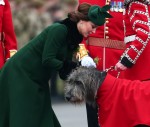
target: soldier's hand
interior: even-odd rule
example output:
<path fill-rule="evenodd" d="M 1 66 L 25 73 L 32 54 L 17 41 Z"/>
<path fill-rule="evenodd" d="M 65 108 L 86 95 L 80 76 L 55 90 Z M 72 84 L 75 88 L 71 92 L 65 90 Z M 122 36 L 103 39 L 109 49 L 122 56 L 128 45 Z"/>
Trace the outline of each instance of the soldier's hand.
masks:
<path fill-rule="evenodd" d="M 118 71 L 123 71 L 127 69 L 128 68 L 119 62 L 115 65 L 115 70 Z"/>

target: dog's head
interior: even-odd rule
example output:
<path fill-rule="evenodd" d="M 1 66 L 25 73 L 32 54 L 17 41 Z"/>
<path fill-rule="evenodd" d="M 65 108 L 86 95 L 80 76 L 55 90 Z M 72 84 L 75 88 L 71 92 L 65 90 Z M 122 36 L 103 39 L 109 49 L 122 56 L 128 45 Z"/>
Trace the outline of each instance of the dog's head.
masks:
<path fill-rule="evenodd" d="M 86 101 L 88 103 L 93 103 L 95 101 L 95 97 L 98 89 L 101 78 L 100 77 L 101 72 L 96 70 L 95 68 L 91 67 L 90 68 L 84 67 L 79 67 L 75 69 L 70 73 L 70 74 L 67 79 L 65 85 L 65 99 L 70 102 L 75 104 L 82 103 L 84 101 Z"/>

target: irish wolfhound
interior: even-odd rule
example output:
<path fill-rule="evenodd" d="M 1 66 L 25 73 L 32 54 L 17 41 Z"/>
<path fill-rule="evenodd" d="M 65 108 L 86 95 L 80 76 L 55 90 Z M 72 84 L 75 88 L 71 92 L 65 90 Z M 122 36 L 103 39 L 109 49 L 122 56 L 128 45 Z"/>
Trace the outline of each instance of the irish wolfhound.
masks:
<path fill-rule="evenodd" d="M 84 101 L 90 104 L 91 104 L 95 103 L 95 99 L 97 90 L 104 79 L 106 75 L 106 72 L 100 72 L 93 68 L 79 67 L 70 74 L 66 81 L 65 88 L 65 96 L 66 100 L 71 102 L 74 103 L 82 103 Z M 97 78 L 98 77 L 100 78 Z"/>
<path fill-rule="evenodd" d="M 114 77 L 110 75 L 105 72 L 101 72 L 93 68 L 81 67 L 79 67 L 76 69 L 69 75 L 65 85 L 65 96 L 66 100 L 72 103 L 76 104 L 80 103 L 84 101 L 90 104 L 97 102 L 98 107 L 98 116 L 99 116 L 98 120 L 101 127 L 136 127 L 134 126 L 146 127 L 150 126 L 150 81 L 146 81 L 142 82 L 137 80 L 133 81 L 128 80 L 124 79 L 119 79 Z M 143 125 L 140 124 L 145 124 Z"/>

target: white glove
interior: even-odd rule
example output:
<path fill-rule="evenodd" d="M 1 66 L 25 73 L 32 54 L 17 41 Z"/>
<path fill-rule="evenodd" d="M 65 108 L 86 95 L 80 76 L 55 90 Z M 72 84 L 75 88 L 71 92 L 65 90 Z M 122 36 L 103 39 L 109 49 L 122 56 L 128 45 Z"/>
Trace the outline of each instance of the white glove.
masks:
<path fill-rule="evenodd" d="M 81 64 L 82 66 L 91 67 L 89 66 L 94 67 L 96 68 L 96 65 L 92 58 L 88 56 L 84 56 L 81 61 Z"/>

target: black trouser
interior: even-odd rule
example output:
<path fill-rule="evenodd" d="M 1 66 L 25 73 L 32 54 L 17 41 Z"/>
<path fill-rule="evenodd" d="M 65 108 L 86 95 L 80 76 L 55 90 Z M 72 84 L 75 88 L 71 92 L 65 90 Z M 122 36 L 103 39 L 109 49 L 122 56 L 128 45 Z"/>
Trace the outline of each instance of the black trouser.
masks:
<path fill-rule="evenodd" d="M 86 104 L 87 118 L 88 123 L 88 127 L 99 127 L 98 121 L 98 117 L 97 114 L 98 110 L 96 106 L 95 109 L 92 105 Z"/>

